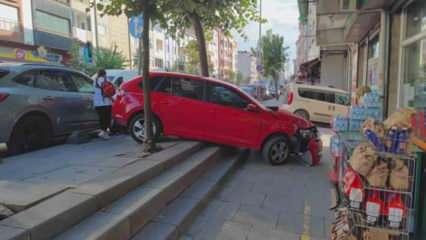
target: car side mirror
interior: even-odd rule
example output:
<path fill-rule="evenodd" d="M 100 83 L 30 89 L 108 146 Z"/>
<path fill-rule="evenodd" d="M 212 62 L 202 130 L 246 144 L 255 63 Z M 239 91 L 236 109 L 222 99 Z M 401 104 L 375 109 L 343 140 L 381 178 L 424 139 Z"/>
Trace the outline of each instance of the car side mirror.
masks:
<path fill-rule="evenodd" d="M 245 111 L 254 112 L 258 112 L 260 111 L 259 107 L 254 104 L 251 103 L 247 105 L 245 109 L 247 110 Z"/>

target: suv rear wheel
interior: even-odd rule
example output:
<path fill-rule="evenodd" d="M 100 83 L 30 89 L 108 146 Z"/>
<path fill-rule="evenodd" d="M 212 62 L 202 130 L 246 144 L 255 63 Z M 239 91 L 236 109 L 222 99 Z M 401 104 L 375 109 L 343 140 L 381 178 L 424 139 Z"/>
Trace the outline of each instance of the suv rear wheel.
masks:
<path fill-rule="evenodd" d="M 145 130 L 144 117 L 143 112 L 139 114 L 135 115 L 130 122 L 129 127 L 129 131 L 132 137 L 135 141 L 139 143 L 143 143 L 145 139 Z M 161 126 L 159 121 L 154 115 L 152 119 L 153 131 L 153 136 L 154 138 L 158 138 L 160 136 L 161 132 Z"/>
<path fill-rule="evenodd" d="M 286 163 L 289 159 L 290 153 L 290 149 L 289 142 L 286 136 L 282 135 L 278 135 L 271 138 L 264 144 L 262 151 L 262 157 L 266 160 L 267 160 L 273 165 L 280 165 Z"/>
<path fill-rule="evenodd" d="M 49 120 L 42 116 L 36 115 L 30 115 L 25 117 L 18 121 L 14 128 L 8 146 L 9 154 L 15 154 L 22 153 L 43 148 L 48 146 L 51 141 L 52 131 L 51 126 Z"/>

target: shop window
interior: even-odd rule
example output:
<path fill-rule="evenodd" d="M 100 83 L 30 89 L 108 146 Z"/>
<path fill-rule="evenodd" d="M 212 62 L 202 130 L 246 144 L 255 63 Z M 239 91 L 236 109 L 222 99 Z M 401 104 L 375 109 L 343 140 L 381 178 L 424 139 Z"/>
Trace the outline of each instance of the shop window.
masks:
<path fill-rule="evenodd" d="M 422 0 L 418 0 L 410 4 L 407 8 L 407 19 L 406 34 L 406 38 L 412 37 L 413 36 L 423 31 L 426 31 L 426 1 Z"/>
<path fill-rule="evenodd" d="M 69 37 L 70 33 L 70 21 L 67 19 L 56 16 L 40 11 L 37 10 L 35 16 L 35 20 L 37 29 L 39 30 L 61 35 Z"/>
<path fill-rule="evenodd" d="M 412 107 L 416 104 L 414 103 L 415 89 L 417 84 L 426 82 L 426 37 L 423 35 L 426 31 L 426 2 L 423 0 L 416 0 L 405 9 L 406 24 L 405 29 L 405 37 L 409 39 L 402 41 L 404 59 L 403 64 L 403 79 L 400 90 L 400 106 L 410 106 Z"/>

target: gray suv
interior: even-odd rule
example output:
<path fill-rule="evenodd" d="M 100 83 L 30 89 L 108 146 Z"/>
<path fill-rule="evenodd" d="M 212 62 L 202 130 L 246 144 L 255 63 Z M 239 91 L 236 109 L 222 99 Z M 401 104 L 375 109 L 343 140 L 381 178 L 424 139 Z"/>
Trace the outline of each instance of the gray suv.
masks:
<path fill-rule="evenodd" d="M 11 154 L 19 153 L 41 148 L 49 145 L 54 138 L 66 136 L 77 130 L 90 130 L 98 127 L 98 118 L 92 104 L 93 88 L 92 80 L 88 76 L 65 67 L 47 64 L 9 63 L 0 63 L 0 143 L 7 143 Z"/>

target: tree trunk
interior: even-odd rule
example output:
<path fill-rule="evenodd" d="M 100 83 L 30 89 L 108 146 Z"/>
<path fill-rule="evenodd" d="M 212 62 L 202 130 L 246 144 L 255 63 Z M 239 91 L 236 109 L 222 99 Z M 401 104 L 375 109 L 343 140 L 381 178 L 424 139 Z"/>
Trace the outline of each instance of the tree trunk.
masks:
<path fill-rule="evenodd" d="M 275 91 L 276 98 L 278 101 L 279 97 L 278 84 L 278 78 L 276 75 L 274 79 Z"/>
<path fill-rule="evenodd" d="M 191 13 L 190 16 L 194 29 L 196 36 L 197 41 L 199 50 L 200 68 L 200 72 L 202 76 L 209 77 L 208 56 L 207 54 L 206 43 L 203 26 L 202 26 L 200 18 L 196 13 Z"/>
<path fill-rule="evenodd" d="M 144 152 L 153 152 L 156 150 L 155 141 L 153 138 L 152 123 L 151 101 L 150 88 L 149 74 L 150 66 L 150 59 L 149 36 L 150 15 L 149 6 L 149 0 L 145 0 L 143 1 L 145 12 L 144 10 L 143 17 L 144 20 L 143 27 L 142 43 L 143 47 L 143 81 L 144 113 L 145 133 Z"/>

